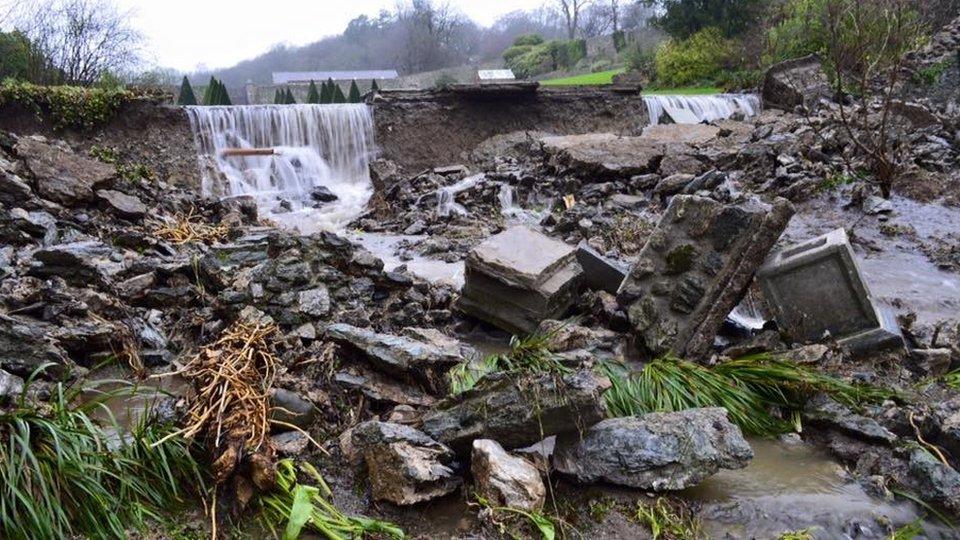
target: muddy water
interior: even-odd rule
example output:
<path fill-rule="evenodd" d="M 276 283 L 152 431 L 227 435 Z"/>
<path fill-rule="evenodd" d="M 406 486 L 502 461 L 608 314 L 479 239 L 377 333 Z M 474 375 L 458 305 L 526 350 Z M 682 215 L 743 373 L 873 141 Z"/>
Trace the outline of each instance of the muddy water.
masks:
<path fill-rule="evenodd" d="M 789 444 L 768 440 L 751 440 L 756 457 L 747 468 L 737 471 L 723 471 L 696 487 L 681 493 L 681 498 L 701 504 L 704 527 L 710 538 L 775 538 L 784 531 L 812 528 L 817 539 L 851 538 L 889 539 L 886 522 L 898 528 L 923 516 L 914 503 L 883 500 L 870 495 L 824 452 L 805 444 Z M 927 539 L 956 538 L 957 533 L 934 521 L 923 523 Z"/>

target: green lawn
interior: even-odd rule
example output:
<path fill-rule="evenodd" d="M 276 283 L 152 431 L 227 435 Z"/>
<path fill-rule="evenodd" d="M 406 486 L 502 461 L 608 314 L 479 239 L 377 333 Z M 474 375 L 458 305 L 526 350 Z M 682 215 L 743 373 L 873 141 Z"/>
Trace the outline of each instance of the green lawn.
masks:
<path fill-rule="evenodd" d="M 540 81 L 540 85 L 551 86 L 584 86 L 607 85 L 612 84 L 612 78 L 616 75 L 622 73 L 624 68 L 607 71 L 592 73 L 569 77 Z"/>
<path fill-rule="evenodd" d="M 612 78 L 616 75 L 626 71 L 623 68 L 607 71 L 585 74 L 581 75 L 540 81 L 540 84 L 546 86 L 588 86 L 607 85 L 612 84 Z M 720 93 L 721 89 L 714 87 L 684 87 L 682 88 L 668 88 L 664 89 L 658 88 L 645 91 L 642 93 L 653 95 L 707 95 Z"/>

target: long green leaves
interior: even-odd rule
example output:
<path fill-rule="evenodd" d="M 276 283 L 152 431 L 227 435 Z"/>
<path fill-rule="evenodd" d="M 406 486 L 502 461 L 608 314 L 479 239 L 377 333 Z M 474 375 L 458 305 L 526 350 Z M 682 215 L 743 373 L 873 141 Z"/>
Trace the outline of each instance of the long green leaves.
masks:
<path fill-rule="evenodd" d="M 515 336 L 510 339 L 510 352 L 488 356 L 479 362 L 468 361 L 453 368 L 448 375 L 450 383 L 450 393 L 456 395 L 471 389 L 487 374 L 500 371 L 519 373 L 542 373 L 547 372 L 561 374 L 571 372 L 570 368 L 564 365 L 550 349 L 552 341 L 559 329 L 543 334 L 535 334 L 522 338 Z"/>
<path fill-rule="evenodd" d="M 129 531 L 143 528 L 147 519 L 156 519 L 160 513 L 180 506 L 203 485 L 202 476 L 185 440 L 175 438 L 156 447 L 151 445 L 166 435 L 167 428 L 144 421 L 126 433 L 112 418 L 105 404 L 112 394 L 107 392 L 77 408 L 70 405 L 73 396 L 57 384 L 48 410 L 41 411 L 21 403 L 18 408 L 0 415 L 0 537 L 14 539 L 59 539 L 80 535 L 93 538 L 126 538 Z M 109 422 L 94 420 L 96 410 L 103 410 Z"/>
<path fill-rule="evenodd" d="M 799 410 L 809 395 L 824 391 L 843 404 L 856 405 L 889 397 L 893 394 L 877 388 L 853 385 L 831 376 L 820 373 L 809 368 L 763 355 L 758 355 L 730 361 L 711 367 L 673 358 L 662 358 L 649 363 L 638 373 L 627 373 L 616 365 L 604 364 L 604 372 L 614 384 L 605 396 L 610 413 L 615 416 L 630 416 L 652 412 L 676 411 L 704 407 L 723 407 L 727 409 L 730 419 L 750 435 L 770 435 L 790 431 L 792 425 L 772 412 L 777 408 L 790 412 Z"/>
<path fill-rule="evenodd" d="M 305 528 L 330 540 L 349 540 L 370 535 L 386 537 L 401 540 L 406 537 L 403 530 L 390 523 L 361 517 L 347 516 L 329 501 L 331 493 L 319 472 L 308 463 L 301 464 L 301 470 L 316 482 L 316 486 L 298 484 L 296 471 L 292 460 L 285 460 L 278 463 L 277 486 L 273 492 L 260 498 L 260 502 L 265 523 L 271 527 L 275 524 L 286 523 L 283 540 L 296 540 Z"/>

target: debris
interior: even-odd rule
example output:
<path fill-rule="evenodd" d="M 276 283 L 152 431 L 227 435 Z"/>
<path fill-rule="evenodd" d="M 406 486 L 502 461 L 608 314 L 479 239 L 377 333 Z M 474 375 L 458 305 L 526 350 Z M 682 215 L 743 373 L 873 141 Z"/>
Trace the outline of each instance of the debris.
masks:
<path fill-rule="evenodd" d="M 794 342 L 803 343 L 820 341 L 828 336 L 858 354 L 880 349 L 900 346 L 903 342 L 899 327 L 888 310 L 880 309 L 875 303 L 857 264 L 855 255 L 844 230 L 840 229 L 804 243 L 786 248 L 772 255 L 758 272 L 758 279 L 779 326 Z"/>
<path fill-rule="evenodd" d="M 745 467 L 753 457 L 753 452 L 738 427 L 728 420 L 726 410 L 722 408 L 709 408 L 670 413 L 652 413 L 637 417 L 605 420 L 587 430 L 582 437 L 575 433 L 558 437 L 553 461 L 557 470 L 583 483 L 606 482 L 654 491 L 681 490 L 698 484 L 721 469 L 739 469 Z"/>
<path fill-rule="evenodd" d="M 472 250 L 466 260 L 466 280 L 458 306 L 464 312 L 514 333 L 531 334 L 542 320 L 560 318 L 575 301 L 583 273 L 575 259 L 575 250 L 569 246 L 523 226 L 516 226 L 490 238 Z"/>
<path fill-rule="evenodd" d="M 806 422 L 838 430 L 852 436 L 863 440 L 881 443 L 890 444 L 897 440 L 897 436 L 882 426 L 875 420 L 856 414 L 848 408 L 823 393 L 808 401 L 803 410 L 803 417 Z"/>
<path fill-rule="evenodd" d="M 508 449 L 529 446 L 552 435 L 584 429 L 606 417 L 606 407 L 601 395 L 609 386 L 609 381 L 587 369 L 561 376 L 551 373 L 529 374 L 520 375 L 501 373 L 487 375 L 473 389 L 438 403 L 423 414 L 421 424 L 423 431 L 462 454 L 469 452 L 473 440 L 480 438 L 494 439 Z"/>
<path fill-rule="evenodd" d="M 93 190 L 114 178 L 117 174 L 114 166 L 87 158 L 72 151 L 64 144 L 53 144 L 41 137 L 32 136 L 19 139 L 15 147 L 16 153 L 23 158 L 27 168 L 35 180 L 34 186 L 38 194 L 45 199 L 68 206 L 74 206 L 92 200 Z"/>
<path fill-rule="evenodd" d="M 229 231 L 224 225 L 209 225 L 198 220 L 192 213 L 175 218 L 173 224 L 167 224 L 158 228 L 153 231 L 155 235 L 176 245 L 180 245 L 188 243 L 200 243 L 211 244 L 225 239 Z"/>
<path fill-rule="evenodd" d="M 354 455 L 363 456 L 369 476 L 374 500 L 384 500 L 402 506 L 415 504 L 450 494 L 460 486 L 462 480 L 454 471 L 457 465 L 455 455 L 449 448 L 411 427 L 402 425 L 376 421 L 368 421 L 357 426 L 351 431 L 350 450 Z"/>
<path fill-rule="evenodd" d="M 138 220 L 143 218 L 149 209 L 136 197 L 114 190 L 96 190 L 96 198 L 111 211 L 115 213 L 120 217 L 133 220 Z"/>
<path fill-rule="evenodd" d="M 471 462 L 471 471 L 479 494 L 496 506 L 503 506 L 533 512 L 538 511 L 542 508 L 545 501 L 546 490 L 537 468 L 525 459 L 509 455 L 496 441 L 479 439 L 474 441 Z"/>
<path fill-rule="evenodd" d="M 577 259 L 584 272 L 584 279 L 590 289 L 606 291 L 612 294 L 616 294 L 629 271 L 626 265 L 605 257 L 591 247 L 586 241 L 582 241 L 577 247 Z"/>
<path fill-rule="evenodd" d="M 714 337 L 725 319 L 745 295 L 761 262 L 780 236 L 793 214 L 793 206 L 785 199 L 777 199 L 771 207 L 755 201 L 737 205 L 724 205 L 712 199 L 689 195 L 679 195 L 674 197 L 619 292 L 618 301 L 625 309 L 643 347 L 653 355 L 673 354 L 682 358 L 703 358 L 713 345 Z"/>
<path fill-rule="evenodd" d="M 764 77 L 762 92 L 764 108 L 778 108 L 788 111 L 793 111 L 796 106 L 815 107 L 822 98 L 829 98 L 831 94 L 830 83 L 822 68 L 821 61 L 817 54 L 784 61 L 769 68 Z"/>

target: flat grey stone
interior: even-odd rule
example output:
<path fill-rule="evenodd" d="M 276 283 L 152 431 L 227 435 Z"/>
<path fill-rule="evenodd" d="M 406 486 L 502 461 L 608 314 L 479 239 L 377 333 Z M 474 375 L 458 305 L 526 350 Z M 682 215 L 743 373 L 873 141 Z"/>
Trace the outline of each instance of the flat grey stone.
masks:
<path fill-rule="evenodd" d="M 121 217 L 134 220 L 142 219 L 148 210 L 146 206 L 138 198 L 119 191 L 111 190 L 96 190 L 97 199 L 107 206 L 108 209 Z"/>
<path fill-rule="evenodd" d="M 550 238 L 525 226 L 516 226 L 488 239 L 472 250 L 468 256 L 467 263 L 472 269 L 495 277 L 506 284 L 523 288 L 536 288 L 552 277 L 555 271 L 567 265 L 574 258 L 574 248 L 562 242 Z"/>
<path fill-rule="evenodd" d="M 616 294 L 628 273 L 630 269 L 625 265 L 603 256 L 584 241 L 577 246 L 577 259 L 584 272 L 584 279 L 588 287 L 594 290 L 601 290 Z"/>

